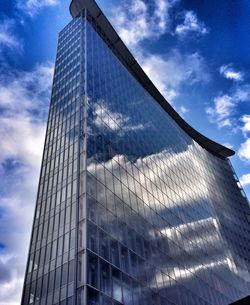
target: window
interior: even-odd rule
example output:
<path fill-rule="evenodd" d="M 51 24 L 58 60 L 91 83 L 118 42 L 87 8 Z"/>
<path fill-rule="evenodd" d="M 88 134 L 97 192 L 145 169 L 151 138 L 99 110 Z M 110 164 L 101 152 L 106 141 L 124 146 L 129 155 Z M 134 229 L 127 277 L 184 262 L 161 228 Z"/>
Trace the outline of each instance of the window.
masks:
<path fill-rule="evenodd" d="M 54 288 L 55 290 L 59 288 L 60 287 L 61 277 L 61 267 L 59 267 L 56 269 L 55 282 L 55 288 Z"/>
<path fill-rule="evenodd" d="M 98 274 L 99 276 L 98 269 L 98 258 L 96 256 L 89 254 L 88 259 L 88 283 L 92 286 L 97 288 L 98 284 Z"/>
<path fill-rule="evenodd" d="M 54 283 L 55 272 L 54 270 L 50 272 L 49 275 L 49 280 L 48 293 L 52 292 L 53 291 Z"/>
<path fill-rule="evenodd" d="M 128 253 L 128 249 L 124 247 L 121 247 L 121 266 L 122 270 L 128 273 L 129 273 L 129 264 Z"/>
<path fill-rule="evenodd" d="M 57 256 L 58 256 L 62 255 L 63 243 L 63 236 L 61 236 L 58 240 L 58 245 Z"/>
<path fill-rule="evenodd" d="M 112 240 L 110 242 L 111 261 L 112 263 L 118 267 L 120 266 L 119 259 L 119 252 L 118 243 L 116 241 Z"/>
<path fill-rule="evenodd" d="M 97 247 L 98 241 L 97 230 L 96 226 L 92 225 L 89 222 L 88 227 L 88 248 L 95 252 L 97 252 Z"/>
<path fill-rule="evenodd" d="M 62 282 L 61 284 L 62 286 L 66 284 L 67 283 L 68 269 L 68 263 L 67 263 L 63 265 L 62 268 Z"/>
<path fill-rule="evenodd" d="M 33 304 L 34 302 L 34 294 L 32 293 L 30 293 L 29 304 Z"/>
<path fill-rule="evenodd" d="M 120 273 L 117 269 L 113 268 L 112 269 L 112 295 L 114 299 L 120 302 L 122 302 L 122 291 L 120 277 Z"/>
<path fill-rule="evenodd" d="M 33 261 L 31 258 L 29 262 L 28 272 L 30 273 L 32 271 L 33 267 Z"/>
<path fill-rule="evenodd" d="M 107 263 L 101 260 L 100 263 L 100 287 L 101 291 L 102 291 L 107 294 L 110 295 L 111 291 L 110 271 L 110 265 Z"/>
<path fill-rule="evenodd" d="M 94 198 L 93 200 L 89 195 L 87 198 L 87 203 L 88 215 L 88 219 L 89 219 L 94 222 L 96 222 L 96 212 L 95 210 L 96 206 Z"/>
<path fill-rule="evenodd" d="M 36 270 L 38 267 L 39 257 L 40 251 L 38 251 L 40 250 L 36 251 L 34 261 L 33 270 Z"/>
<path fill-rule="evenodd" d="M 56 258 L 57 244 L 57 240 L 54 240 L 52 244 L 52 249 L 51 260 L 55 259 Z"/>
<path fill-rule="evenodd" d="M 133 303 L 132 296 L 131 281 L 129 277 L 123 274 L 122 276 L 123 286 L 123 300 L 125 305 L 132 305 Z"/>
<path fill-rule="evenodd" d="M 42 277 L 41 277 L 37 280 L 36 295 L 36 300 L 39 300 L 41 296 L 42 281 Z"/>
<path fill-rule="evenodd" d="M 74 279 L 74 260 L 71 260 L 69 263 L 68 279 L 68 281 L 69 283 L 73 281 Z"/>
<path fill-rule="evenodd" d="M 131 252 L 130 251 L 130 256 L 131 268 L 131 272 L 132 274 L 136 279 L 137 275 L 137 256 Z"/>
<path fill-rule="evenodd" d="M 90 305 L 99 305 L 99 292 L 89 287 L 88 286 L 87 295 L 87 304 Z"/>
<path fill-rule="evenodd" d="M 64 252 L 63 250 L 64 253 L 68 251 L 69 249 L 69 233 L 66 233 L 64 236 Z"/>
<path fill-rule="evenodd" d="M 50 242 L 48 245 L 47 243 L 46 251 L 45 260 L 45 264 L 49 262 L 51 253 L 51 245 L 52 245 Z"/>
<path fill-rule="evenodd" d="M 70 243 L 70 249 L 74 248 L 75 244 L 75 230 L 71 230 Z"/>
<path fill-rule="evenodd" d="M 48 283 L 49 274 L 45 274 L 43 278 L 43 282 L 42 286 L 41 297 L 42 298 L 46 295 L 47 291 Z"/>
<path fill-rule="evenodd" d="M 106 234 L 100 230 L 99 233 L 99 252 L 100 256 L 101 256 L 107 260 L 109 260 L 109 239 L 107 235 L 108 234 Z"/>

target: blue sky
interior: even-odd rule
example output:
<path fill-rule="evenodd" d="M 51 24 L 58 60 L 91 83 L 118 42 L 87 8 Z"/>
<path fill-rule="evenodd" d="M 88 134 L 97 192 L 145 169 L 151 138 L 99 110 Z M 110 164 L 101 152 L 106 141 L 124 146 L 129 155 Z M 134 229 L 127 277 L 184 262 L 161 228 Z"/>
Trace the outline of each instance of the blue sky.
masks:
<path fill-rule="evenodd" d="M 246 192 L 250 198 L 250 44 L 250 2 L 246 0 L 237 1 L 219 0 L 204 1 L 188 0 L 115 0 L 109 1 L 99 0 L 98 4 L 109 18 L 127 45 L 151 79 L 178 112 L 194 127 L 207 136 L 234 149 L 237 153 L 231 160 Z M 1 0 L 0 6 L 0 168 L 0 305 L 19 305 L 35 201 L 50 94 L 56 50 L 57 34 L 71 19 L 68 10 L 70 0 Z"/>

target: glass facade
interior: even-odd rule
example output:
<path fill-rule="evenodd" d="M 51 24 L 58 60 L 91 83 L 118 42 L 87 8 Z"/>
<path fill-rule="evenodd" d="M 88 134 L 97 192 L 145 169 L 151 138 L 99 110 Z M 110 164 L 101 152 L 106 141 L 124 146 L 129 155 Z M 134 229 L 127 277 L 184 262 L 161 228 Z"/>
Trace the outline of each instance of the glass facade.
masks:
<path fill-rule="evenodd" d="M 237 178 L 228 159 L 222 159 L 208 152 L 187 135 L 169 115 L 128 71 L 115 54 L 101 29 L 85 9 L 80 17 L 74 19 L 60 33 L 42 166 L 22 301 L 22 305 L 105 305 L 226 305 L 249 294 L 250 288 L 250 237 L 249 206 L 244 194 L 237 184 Z"/>
<path fill-rule="evenodd" d="M 81 113 L 83 112 L 82 97 L 84 93 L 80 85 L 83 81 L 82 70 L 82 51 L 84 43 L 82 34 L 84 30 L 83 20 L 79 18 L 72 21 L 59 35 L 58 46 L 51 99 L 40 179 L 34 220 L 24 287 L 23 291 L 22 304 L 37 304 L 41 305 L 58 304 L 74 304 L 74 293 L 76 284 L 77 248 L 77 212 L 80 193 L 79 184 L 79 179 L 81 175 L 79 170 L 81 144 L 83 140 L 82 123 Z"/>

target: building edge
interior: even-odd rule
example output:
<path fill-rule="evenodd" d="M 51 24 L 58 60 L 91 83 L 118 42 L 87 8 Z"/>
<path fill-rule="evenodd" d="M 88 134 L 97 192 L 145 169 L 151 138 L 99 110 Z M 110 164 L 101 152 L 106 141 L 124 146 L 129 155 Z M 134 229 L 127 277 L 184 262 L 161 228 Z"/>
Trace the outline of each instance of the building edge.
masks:
<path fill-rule="evenodd" d="M 202 147 L 211 153 L 223 159 L 227 158 L 234 155 L 236 152 L 208 138 L 192 127 L 180 116 L 158 90 L 143 70 L 121 39 L 102 11 L 94 0 L 72 0 L 69 7 L 71 15 L 74 18 L 81 14 L 82 10 L 86 8 L 93 18 L 103 31 L 109 42 L 109 46 L 120 60 L 137 80 L 147 91 L 161 106 L 183 130 Z"/>

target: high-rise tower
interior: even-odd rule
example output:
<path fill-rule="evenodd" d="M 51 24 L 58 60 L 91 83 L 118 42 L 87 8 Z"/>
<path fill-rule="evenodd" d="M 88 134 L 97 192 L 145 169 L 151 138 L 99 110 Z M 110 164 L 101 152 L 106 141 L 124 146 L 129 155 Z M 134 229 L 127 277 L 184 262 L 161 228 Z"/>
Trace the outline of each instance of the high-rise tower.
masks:
<path fill-rule="evenodd" d="M 140 67 L 94 1 L 90 0 L 73 0 L 70 9 L 73 19 L 59 34 L 58 46 L 49 115 L 29 254 L 21 305 L 120 305 L 226 305 L 249 294 L 250 288 L 250 209 L 243 191 L 237 183 L 237 178 L 228 159 L 234 152 L 200 134 L 185 122 L 165 100 Z"/>

